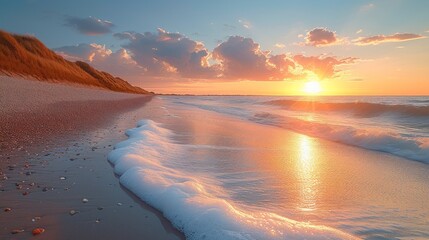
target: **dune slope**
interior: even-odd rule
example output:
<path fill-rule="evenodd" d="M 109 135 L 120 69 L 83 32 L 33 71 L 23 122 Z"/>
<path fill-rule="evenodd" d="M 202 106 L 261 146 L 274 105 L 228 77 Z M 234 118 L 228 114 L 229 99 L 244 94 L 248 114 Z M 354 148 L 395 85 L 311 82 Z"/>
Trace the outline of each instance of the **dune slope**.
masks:
<path fill-rule="evenodd" d="M 63 58 L 48 48 L 40 41 L 36 37 L 12 34 L 0 30 L 0 73 L 8 75 L 14 74 L 31 77 L 43 81 L 49 81 L 75 83 L 83 85 L 98 87 L 120 92 L 139 93 L 146 94 L 150 92 L 138 87 L 133 86 L 121 78 L 115 77 L 105 72 L 100 71 L 83 62 L 71 62 Z"/>

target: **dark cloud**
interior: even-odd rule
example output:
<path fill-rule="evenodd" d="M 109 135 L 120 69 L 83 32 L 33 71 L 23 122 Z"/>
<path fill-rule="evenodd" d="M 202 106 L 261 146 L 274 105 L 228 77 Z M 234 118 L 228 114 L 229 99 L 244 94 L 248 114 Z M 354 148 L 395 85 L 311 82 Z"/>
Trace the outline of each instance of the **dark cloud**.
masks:
<path fill-rule="evenodd" d="M 92 17 L 83 18 L 73 17 L 67 17 L 65 21 L 65 25 L 73 28 L 83 34 L 88 35 L 100 35 L 110 33 L 112 28 L 114 27 L 114 24 L 111 22 Z"/>
<path fill-rule="evenodd" d="M 327 29 L 328 28 L 315 28 L 306 34 L 305 41 L 306 39 L 306 45 L 316 46 L 317 47 L 322 46 L 333 45 L 339 43 L 340 41 L 336 35 L 336 33 Z"/>
<path fill-rule="evenodd" d="M 289 67 L 294 67 L 294 62 L 285 55 L 279 55 L 273 56 L 267 51 L 262 51 L 259 44 L 255 43 L 251 38 L 246 38 L 239 36 L 231 36 L 228 40 L 217 46 L 213 51 L 213 57 L 217 60 L 221 62 L 224 77 L 228 78 L 237 79 L 260 80 L 282 80 L 293 75 L 289 72 Z"/>
<path fill-rule="evenodd" d="M 414 40 L 418 39 L 425 38 L 424 36 L 416 34 L 408 33 L 395 33 L 397 34 L 389 35 L 377 35 L 368 37 L 364 37 L 356 39 L 353 42 L 357 45 L 377 45 L 382 43 L 391 42 L 400 42 Z"/>
<path fill-rule="evenodd" d="M 178 33 L 170 33 L 162 29 L 158 29 L 157 33 L 148 32 L 144 33 L 126 32 L 114 34 L 115 37 L 129 42 L 121 46 L 131 52 L 134 59 L 137 63 L 148 69 L 148 73 L 155 75 L 161 75 L 167 73 L 175 73 L 187 78 L 212 78 L 217 76 L 217 65 L 210 66 L 208 60 L 210 53 L 201 42 L 194 41 Z"/>

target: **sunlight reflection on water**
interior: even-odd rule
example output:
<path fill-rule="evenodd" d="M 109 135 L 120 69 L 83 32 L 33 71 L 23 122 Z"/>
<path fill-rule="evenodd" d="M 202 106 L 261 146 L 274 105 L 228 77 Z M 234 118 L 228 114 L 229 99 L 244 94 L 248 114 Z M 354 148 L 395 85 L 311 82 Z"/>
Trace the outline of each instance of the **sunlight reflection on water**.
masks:
<path fill-rule="evenodd" d="M 317 199 L 319 180 L 318 181 L 317 163 L 317 159 L 315 149 L 313 145 L 313 140 L 305 135 L 299 135 L 297 143 L 298 145 L 299 153 L 298 158 L 296 164 L 296 169 L 297 177 L 299 181 L 300 185 L 300 189 L 299 194 L 300 200 L 298 203 L 298 209 L 305 211 L 313 211 L 317 209 Z"/>

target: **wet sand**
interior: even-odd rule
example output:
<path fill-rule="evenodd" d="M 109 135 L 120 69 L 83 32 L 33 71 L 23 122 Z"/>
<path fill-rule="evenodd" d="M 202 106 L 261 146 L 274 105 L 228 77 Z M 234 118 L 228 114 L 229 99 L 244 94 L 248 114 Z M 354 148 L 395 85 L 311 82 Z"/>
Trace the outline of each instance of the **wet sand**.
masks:
<path fill-rule="evenodd" d="M 163 128 L 171 129 L 175 134 L 173 143 L 194 147 L 186 154 L 171 161 L 170 165 L 177 170 L 201 179 L 210 179 L 210 185 L 215 184 L 227 190 L 220 197 L 250 211 L 268 211 L 294 220 L 332 227 L 364 239 L 428 239 L 429 209 L 427 202 L 429 198 L 429 165 L 401 158 L 387 153 L 372 151 L 304 135 L 274 126 L 260 124 L 227 115 L 201 109 L 181 103 L 187 101 L 186 97 L 173 97 L 161 96 L 153 99 L 148 105 L 162 106 L 163 118 L 146 117 L 162 124 Z"/>
<path fill-rule="evenodd" d="M 155 210 L 137 199 L 125 189 L 119 186 L 119 182 L 106 158 L 107 154 L 113 149 L 113 145 L 125 138 L 123 131 L 134 126 L 140 114 L 147 114 L 144 105 L 151 100 L 151 96 L 146 96 L 111 92 L 107 91 L 3 77 L 0 77 L 0 160 L 0 239 L 28 239 L 33 237 L 31 231 L 35 228 L 40 227 L 46 230 L 41 237 L 47 239 L 184 239 L 183 235 L 178 231 Z M 15 230 L 19 230 L 17 234 L 11 234 Z"/>

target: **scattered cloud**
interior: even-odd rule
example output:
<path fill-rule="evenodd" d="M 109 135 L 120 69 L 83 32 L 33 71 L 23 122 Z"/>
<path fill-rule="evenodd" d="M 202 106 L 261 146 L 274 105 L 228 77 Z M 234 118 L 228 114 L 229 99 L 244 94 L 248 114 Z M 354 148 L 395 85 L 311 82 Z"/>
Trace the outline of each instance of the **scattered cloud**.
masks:
<path fill-rule="evenodd" d="M 356 34 L 359 34 L 363 32 L 363 29 L 360 29 L 356 31 Z"/>
<path fill-rule="evenodd" d="M 66 46 L 54 49 L 53 50 L 65 58 L 71 61 L 84 61 L 90 63 L 94 66 L 102 70 L 110 72 L 116 75 L 122 76 L 126 76 L 143 74 L 145 71 L 145 69 L 137 64 L 133 59 L 127 50 L 122 48 L 115 52 L 109 49 L 104 45 L 94 43 L 90 44 L 82 43 L 77 45 L 71 46 Z"/>
<path fill-rule="evenodd" d="M 341 65 L 348 64 L 352 64 L 356 62 L 358 58 L 347 58 L 339 59 L 335 57 L 329 56 L 328 57 L 322 56 L 313 56 L 295 55 L 293 58 L 297 63 L 301 65 L 304 69 L 312 72 L 322 79 L 325 78 L 331 78 L 336 76 L 334 75 L 338 72 L 337 67 Z"/>
<path fill-rule="evenodd" d="M 247 20 L 239 19 L 238 22 L 241 26 L 247 29 L 251 29 L 252 28 L 252 24 L 248 21 Z"/>
<path fill-rule="evenodd" d="M 362 5 L 359 10 L 362 12 L 366 12 L 375 8 L 377 6 L 373 3 L 367 3 L 369 4 Z"/>
<path fill-rule="evenodd" d="M 276 43 L 274 46 L 278 48 L 282 49 L 286 47 L 286 45 L 281 43 Z"/>
<path fill-rule="evenodd" d="M 112 22 L 105 20 L 100 19 L 93 17 L 82 18 L 74 17 L 67 17 L 65 20 L 65 25 L 70 27 L 78 31 L 83 34 L 88 35 L 100 35 L 110 33 L 114 25 Z"/>
<path fill-rule="evenodd" d="M 54 49 L 58 53 L 70 60 L 86 61 L 98 68 L 126 78 L 131 76 L 134 81 L 142 77 L 156 81 L 180 81 L 189 80 L 238 81 L 242 80 L 263 81 L 279 81 L 287 79 L 297 79 L 304 78 L 309 74 L 317 74 L 320 79 L 334 77 L 338 71 L 337 66 L 355 62 L 352 58 L 339 59 L 333 56 L 310 56 L 286 54 L 275 55 L 268 51 L 261 49 L 261 46 L 252 39 L 239 36 L 232 36 L 221 42 L 210 52 L 203 43 L 191 39 L 179 33 L 171 33 L 159 28 L 156 32 L 147 32 L 143 33 L 131 32 L 117 33 L 113 36 L 125 42 L 118 51 L 113 51 L 105 46 L 98 44 L 80 44 L 73 46 L 66 46 Z M 279 43 L 277 47 L 287 47 Z"/>
<path fill-rule="evenodd" d="M 382 43 L 393 42 L 401 42 L 415 40 L 425 38 L 424 36 L 416 34 L 408 33 L 395 33 L 397 34 L 389 35 L 378 35 L 367 37 L 361 37 L 354 40 L 352 41 L 357 45 L 377 45 Z"/>
<path fill-rule="evenodd" d="M 262 51 L 259 44 L 254 42 L 251 38 L 246 38 L 239 36 L 231 36 L 227 40 L 216 47 L 213 51 L 213 57 L 221 63 L 223 77 L 230 79 L 262 80 L 283 80 L 287 78 L 294 77 L 290 69 L 295 67 L 294 61 L 283 54 L 273 56 L 267 51 Z"/>
<path fill-rule="evenodd" d="M 203 43 L 195 41 L 179 33 L 171 33 L 159 28 L 156 33 L 146 32 L 147 33 L 126 32 L 114 34 L 114 36 L 122 40 L 128 40 L 122 47 L 131 52 L 134 60 L 140 65 L 145 67 L 149 74 L 155 75 L 174 74 L 178 74 L 183 77 L 190 78 L 211 78 L 217 76 L 217 65 L 211 66 L 208 61 L 210 54 Z"/>
<path fill-rule="evenodd" d="M 236 28 L 236 26 L 228 24 L 223 24 L 223 27 L 227 30 L 235 30 Z"/>
<path fill-rule="evenodd" d="M 334 31 L 331 31 L 326 28 L 314 28 L 314 29 L 308 32 L 307 33 L 305 37 L 305 44 L 300 44 L 302 45 L 313 46 L 318 47 L 335 45 L 343 43 L 343 40 L 339 38 L 338 37 Z"/>

